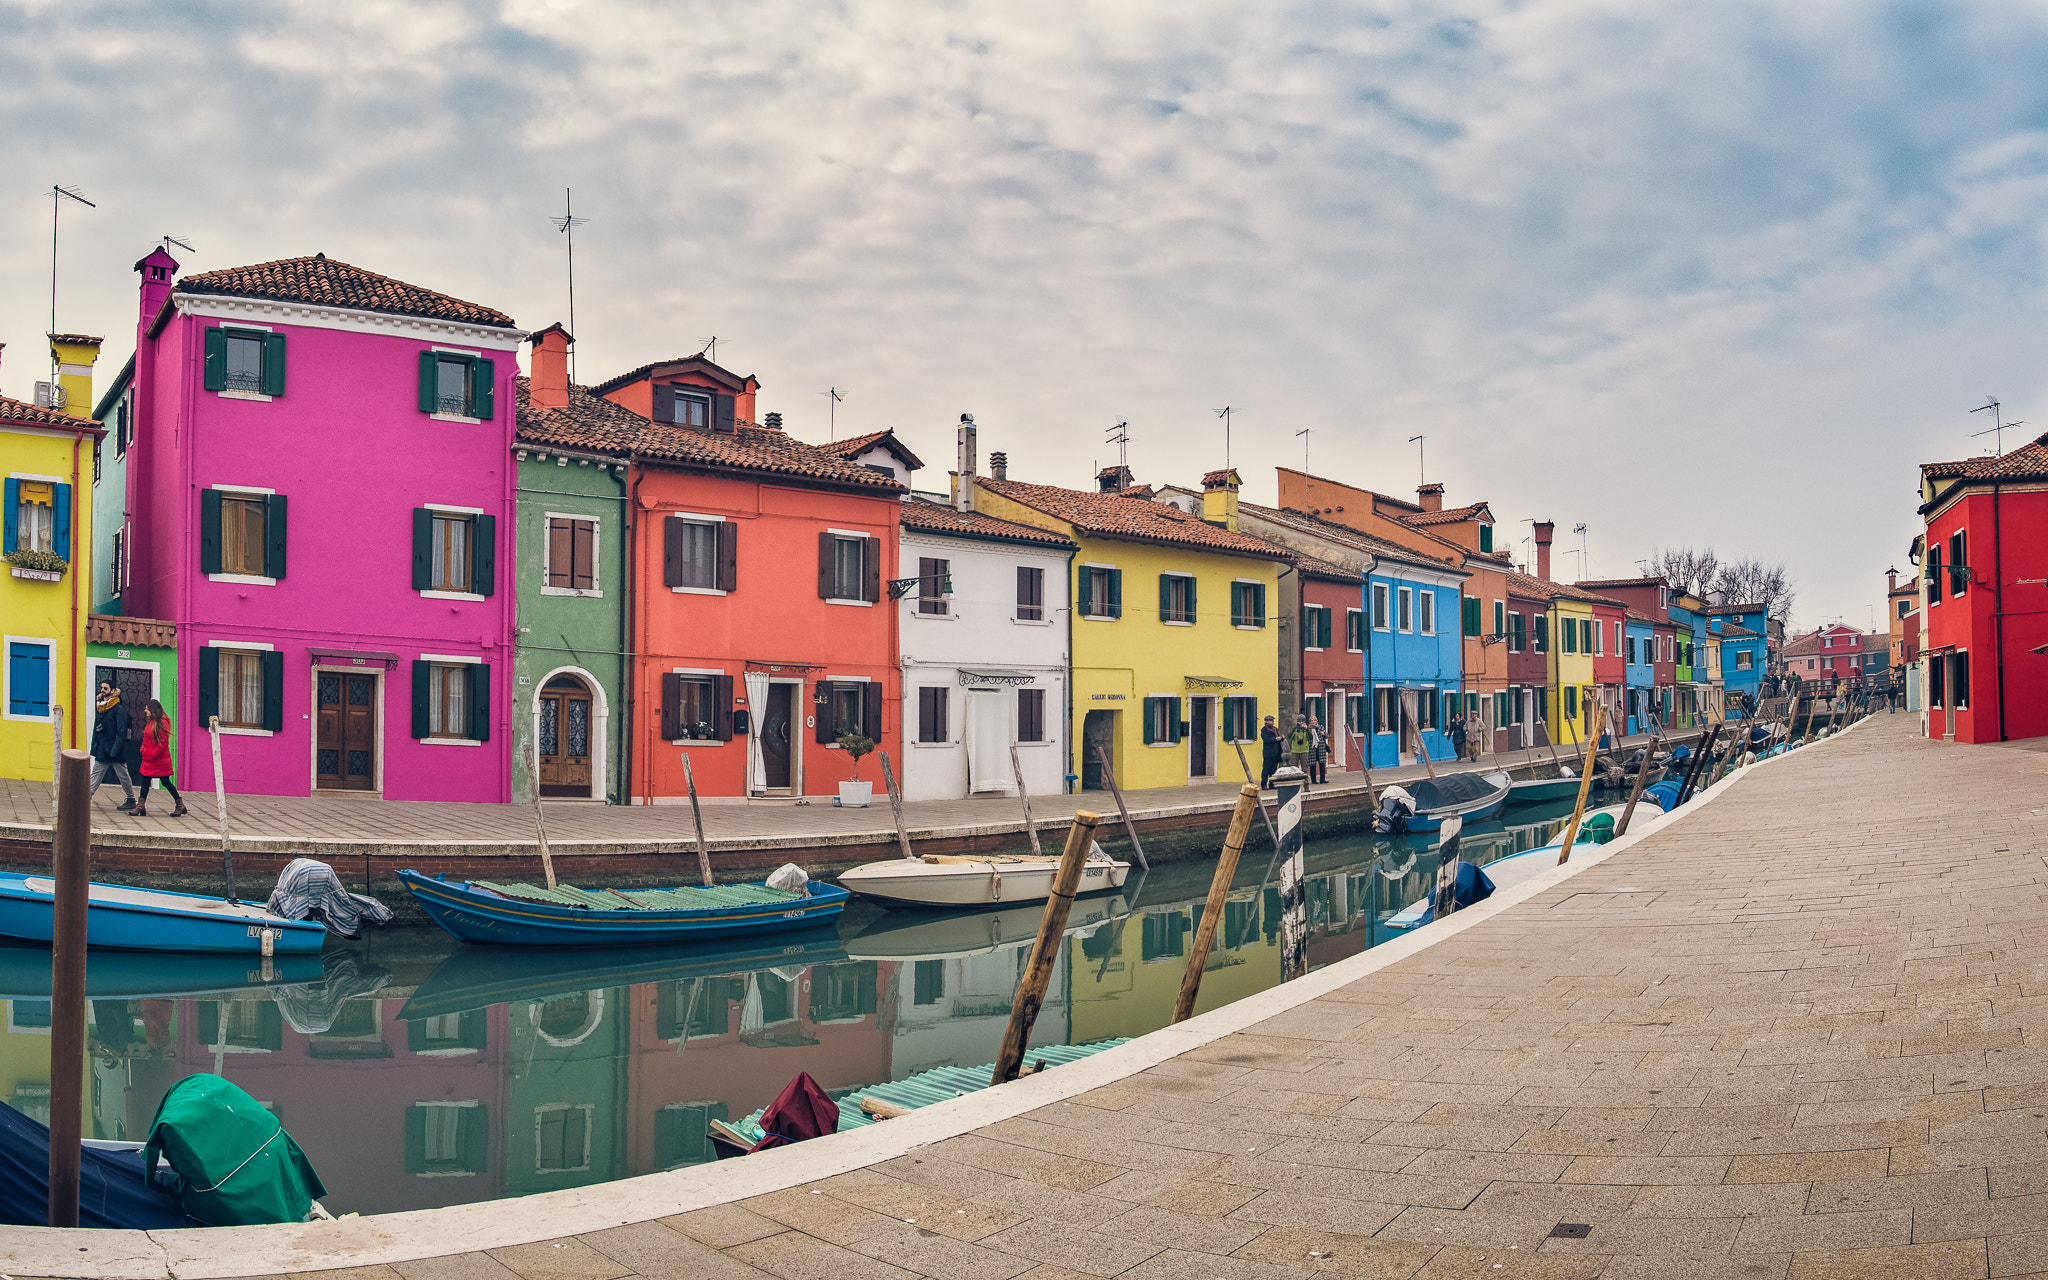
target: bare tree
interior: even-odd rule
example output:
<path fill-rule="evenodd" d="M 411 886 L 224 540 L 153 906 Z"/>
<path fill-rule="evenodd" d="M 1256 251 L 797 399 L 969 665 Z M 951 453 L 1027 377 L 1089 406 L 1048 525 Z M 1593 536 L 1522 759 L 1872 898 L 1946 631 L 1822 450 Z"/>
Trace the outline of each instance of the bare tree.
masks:
<path fill-rule="evenodd" d="M 1648 562 L 1649 574 L 1663 577 L 1668 585 L 1674 590 L 1701 597 L 1716 584 L 1719 567 L 1718 557 L 1711 547 L 1695 550 L 1689 547 L 1656 550 Z"/>
<path fill-rule="evenodd" d="M 1768 615 L 1789 628 L 1791 611 L 1797 597 L 1784 562 L 1768 563 L 1753 557 L 1740 557 L 1720 567 L 1714 585 L 1725 594 L 1729 604 L 1761 604 Z"/>

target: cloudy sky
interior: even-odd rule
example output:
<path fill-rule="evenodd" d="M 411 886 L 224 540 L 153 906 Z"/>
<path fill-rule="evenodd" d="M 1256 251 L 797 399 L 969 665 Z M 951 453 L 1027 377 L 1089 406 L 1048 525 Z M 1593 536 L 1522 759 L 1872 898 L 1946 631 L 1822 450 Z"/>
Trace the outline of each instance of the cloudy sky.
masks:
<path fill-rule="evenodd" d="M 1528 517 L 1587 524 L 1592 575 L 1624 575 L 1657 547 L 1688 544 L 1788 560 L 1802 594 L 1795 620 L 1867 622 L 1912 533 L 1916 462 L 1980 452 L 1985 396 L 2048 427 L 2040 351 L 2048 313 L 2042 234 L 2048 197 L 2048 10 L 2039 5 L 1615 0 L 1050 4 L 641 3 L 205 0 L 170 5 L 0 0 L 0 295 L 0 393 L 28 395 L 48 318 L 50 184 L 76 184 L 99 208 L 64 210 L 58 325 L 107 334 L 110 371 L 133 349 L 135 261 L 164 233 L 192 242 L 188 271 L 322 252 L 507 311 L 530 329 L 567 317 L 563 241 L 548 221 L 573 187 L 578 214 L 576 327 L 583 381 L 718 342 L 719 362 L 755 377 L 798 435 L 826 437 L 826 388 L 841 390 L 840 433 L 895 427 L 943 478 L 957 415 L 971 410 L 1019 479 L 1084 486 L 1122 419 L 1140 480 L 1189 483 L 1225 457 L 1219 406 L 1238 406 L 1230 456 L 1265 501 L 1283 464 L 1404 494 L 1417 482 L 1417 433 L 1453 504 L 1485 498 L 1512 540 Z"/>

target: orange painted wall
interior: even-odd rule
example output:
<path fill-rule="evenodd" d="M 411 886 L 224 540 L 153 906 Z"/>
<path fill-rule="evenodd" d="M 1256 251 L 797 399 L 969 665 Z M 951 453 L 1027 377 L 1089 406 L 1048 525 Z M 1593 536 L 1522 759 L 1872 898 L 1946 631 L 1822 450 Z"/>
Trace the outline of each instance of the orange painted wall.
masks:
<path fill-rule="evenodd" d="M 869 607 L 828 603 L 817 595 L 819 534 L 833 528 L 882 538 L 883 579 L 898 562 L 899 519 L 897 499 L 640 466 L 631 479 L 634 513 L 630 570 L 635 576 L 633 747 L 634 803 L 687 796 L 680 753 L 688 750 L 699 796 L 745 796 L 747 739 L 736 733 L 730 742 L 677 745 L 661 740 L 661 674 L 678 667 L 721 671 L 733 679 L 735 706 L 745 708 L 744 669 L 748 661 L 812 664 L 795 704 L 792 737 L 803 794 L 829 797 L 851 775 L 843 750 L 815 742 L 812 701 L 818 679 L 869 677 L 884 684 L 880 745 L 901 765 L 900 673 L 895 663 L 897 610 L 885 599 Z M 678 594 L 663 583 L 663 517 L 682 512 L 724 517 L 738 527 L 736 589 L 727 595 Z M 861 777 L 883 794 L 879 762 L 871 757 L 861 762 Z"/>

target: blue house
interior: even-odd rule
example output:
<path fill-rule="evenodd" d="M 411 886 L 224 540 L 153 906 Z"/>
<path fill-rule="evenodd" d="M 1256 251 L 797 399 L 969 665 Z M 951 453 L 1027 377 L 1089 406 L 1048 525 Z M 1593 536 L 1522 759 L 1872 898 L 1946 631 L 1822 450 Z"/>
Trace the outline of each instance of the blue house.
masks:
<path fill-rule="evenodd" d="M 1653 707 L 1654 676 L 1653 659 L 1654 632 L 1650 619 L 1630 609 L 1626 615 L 1625 632 L 1626 638 L 1625 667 L 1627 734 L 1633 735 L 1650 732 L 1649 714 Z"/>
<path fill-rule="evenodd" d="M 1758 697 L 1768 666 L 1768 623 L 1765 609 L 1760 605 L 1719 606 L 1706 612 L 1709 625 L 1721 638 L 1723 683 L 1727 694 L 1726 704 L 1729 716 L 1741 716 L 1741 696 Z"/>
<path fill-rule="evenodd" d="M 1364 579 L 1365 623 L 1364 681 L 1371 694 L 1371 763 L 1377 768 L 1417 762 L 1415 729 L 1431 760 L 1451 760 L 1455 755 L 1447 732 L 1450 719 L 1460 713 L 1463 600 L 1462 587 L 1469 575 L 1451 564 L 1417 552 L 1377 550 Z"/>

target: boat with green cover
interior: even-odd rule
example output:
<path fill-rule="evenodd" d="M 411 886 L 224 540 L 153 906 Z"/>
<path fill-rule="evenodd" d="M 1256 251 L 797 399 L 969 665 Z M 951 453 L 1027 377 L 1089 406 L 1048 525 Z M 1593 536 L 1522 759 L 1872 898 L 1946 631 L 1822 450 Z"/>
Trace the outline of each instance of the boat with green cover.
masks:
<path fill-rule="evenodd" d="M 827 922 L 838 916 L 851 894 L 839 887 L 811 881 L 795 892 L 760 883 L 622 890 L 592 890 L 564 884 L 548 887 L 513 882 L 453 881 L 403 869 L 398 876 L 432 919 L 454 936 L 469 942 L 540 946 L 632 946 L 705 940 L 753 932 L 799 928 Z"/>

